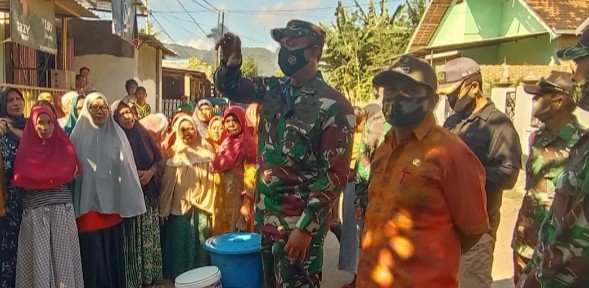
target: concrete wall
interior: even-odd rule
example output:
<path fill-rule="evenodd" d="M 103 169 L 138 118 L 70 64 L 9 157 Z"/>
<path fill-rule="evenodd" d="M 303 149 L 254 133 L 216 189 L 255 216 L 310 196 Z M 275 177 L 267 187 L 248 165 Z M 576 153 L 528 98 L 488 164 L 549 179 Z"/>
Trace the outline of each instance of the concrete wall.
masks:
<path fill-rule="evenodd" d="M 87 55 L 74 57 L 75 68 L 85 66 L 90 68 L 91 72 L 90 78 L 93 85 L 96 90 L 106 95 L 110 103 L 116 100 L 120 100 L 127 95 L 125 89 L 125 82 L 136 75 L 136 62 L 134 58 L 118 57 L 103 54 L 101 55 Z"/>
<path fill-rule="evenodd" d="M 162 107 L 158 103 L 160 100 L 161 90 L 160 92 L 161 85 L 157 82 L 161 82 L 161 78 L 158 78 L 158 68 L 157 61 L 162 61 L 158 57 L 158 50 L 145 44 L 139 48 L 137 59 L 137 75 L 136 79 L 140 85 L 146 88 L 148 96 L 147 99 L 147 103 L 152 107 L 152 112 L 156 113 L 156 107 Z"/>
<path fill-rule="evenodd" d="M 541 37 L 523 39 L 516 42 L 510 42 L 502 44 L 498 46 L 496 63 L 503 63 L 503 59 L 507 61 L 505 62 L 512 65 L 555 65 L 557 61 L 556 52 L 558 48 L 558 41 L 554 40 L 551 40 L 549 35 L 539 36 Z"/>

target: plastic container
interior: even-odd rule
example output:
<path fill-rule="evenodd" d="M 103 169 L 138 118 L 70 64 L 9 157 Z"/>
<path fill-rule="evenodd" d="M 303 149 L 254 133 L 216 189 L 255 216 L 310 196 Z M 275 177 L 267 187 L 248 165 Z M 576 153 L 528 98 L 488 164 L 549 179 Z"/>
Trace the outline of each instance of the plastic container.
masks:
<path fill-rule="evenodd" d="M 222 274 L 218 268 L 213 266 L 208 266 L 191 270 L 184 273 L 178 276 L 175 280 L 175 288 L 221 288 L 223 287 L 221 283 Z"/>
<path fill-rule="evenodd" d="M 261 235 L 254 233 L 229 233 L 210 238 L 206 241 L 205 248 L 210 254 L 212 265 L 218 267 L 223 276 L 221 280 L 223 287 L 228 288 L 262 288 L 264 284 L 262 265 L 262 261 L 260 253 L 261 247 Z"/>

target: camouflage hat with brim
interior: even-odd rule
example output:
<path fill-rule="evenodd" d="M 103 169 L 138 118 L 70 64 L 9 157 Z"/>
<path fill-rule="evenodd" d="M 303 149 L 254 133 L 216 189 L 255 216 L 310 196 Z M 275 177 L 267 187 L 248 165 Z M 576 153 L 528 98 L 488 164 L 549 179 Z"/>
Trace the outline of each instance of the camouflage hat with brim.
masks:
<path fill-rule="evenodd" d="M 393 84 L 397 80 L 404 79 L 412 81 L 418 84 L 421 84 L 429 88 L 434 94 L 437 89 L 437 84 L 438 86 L 436 75 L 434 69 L 425 61 L 419 58 L 409 55 L 404 55 L 397 61 L 383 71 L 377 74 L 373 79 L 373 85 L 383 87 Z"/>
<path fill-rule="evenodd" d="M 557 52 L 557 57 L 563 60 L 573 60 L 589 56 L 589 29 L 584 31 L 577 44 L 567 48 L 561 50 Z"/>
<path fill-rule="evenodd" d="M 550 75 L 546 78 L 542 77 L 536 84 L 529 84 L 524 86 L 524 91 L 529 94 L 536 95 L 559 94 L 571 97 L 576 103 L 577 99 L 576 95 L 574 92 L 574 84 L 571 79 L 572 79 L 572 74 L 567 72 L 559 71 L 551 71 Z"/>
<path fill-rule="evenodd" d="M 278 42 L 282 40 L 285 37 L 291 37 L 295 38 L 302 37 L 311 37 L 317 40 L 318 44 L 323 45 L 325 41 L 325 31 L 319 26 L 309 22 L 295 19 L 288 22 L 285 28 L 276 28 L 271 30 L 271 34 L 273 39 Z"/>

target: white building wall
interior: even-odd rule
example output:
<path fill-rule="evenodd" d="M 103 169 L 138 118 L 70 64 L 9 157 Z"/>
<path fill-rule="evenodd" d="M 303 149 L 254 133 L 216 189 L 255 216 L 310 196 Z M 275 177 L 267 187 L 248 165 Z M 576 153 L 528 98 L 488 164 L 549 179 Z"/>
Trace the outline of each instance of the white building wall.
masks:
<path fill-rule="evenodd" d="M 89 67 L 91 71 L 90 78 L 93 88 L 107 96 L 110 103 L 122 99 L 126 96 L 125 83 L 128 79 L 134 79 L 142 86 L 146 88 L 148 96 L 147 101 L 152 108 L 152 113 L 158 112 L 156 107 L 162 107 L 161 102 L 161 64 L 157 64 L 161 59 L 161 52 L 150 46 L 146 45 L 142 45 L 134 58 L 118 57 L 110 55 L 92 55 L 78 56 L 74 58 L 76 68 L 84 66 Z M 160 101 L 159 105 L 156 104 Z"/>

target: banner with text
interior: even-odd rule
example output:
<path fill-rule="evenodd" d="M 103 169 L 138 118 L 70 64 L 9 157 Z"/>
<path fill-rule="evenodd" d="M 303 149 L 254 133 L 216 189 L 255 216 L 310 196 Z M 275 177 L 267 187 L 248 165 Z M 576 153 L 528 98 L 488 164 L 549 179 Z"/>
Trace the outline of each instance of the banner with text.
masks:
<path fill-rule="evenodd" d="M 119 36 L 123 39 L 129 42 L 133 42 L 133 40 L 137 38 L 138 33 L 137 32 L 136 9 L 134 0 L 111 0 L 112 8 L 112 15 L 113 33 Z"/>
<path fill-rule="evenodd" d="M 56 54 L 57 50 L 56 32 L 55 25 L 55 7 L 54 0 L 11 0 L 10 3 L 10 38 L 12 42 L 49 53 Z"/>

